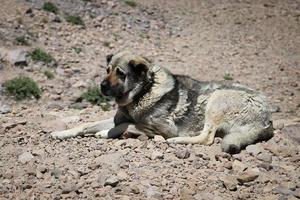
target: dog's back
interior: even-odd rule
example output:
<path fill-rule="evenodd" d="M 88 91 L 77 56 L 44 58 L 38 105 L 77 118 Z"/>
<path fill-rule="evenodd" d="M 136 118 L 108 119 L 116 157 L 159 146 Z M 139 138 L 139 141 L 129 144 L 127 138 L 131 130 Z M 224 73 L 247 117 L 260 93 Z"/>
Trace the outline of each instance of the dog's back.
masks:
<path fill-rule="evenodd" d="M 186 76 L 176 75 L 175 78 L 178 83 L 178 91 L 187 96 L 188 97 L 183 97 L 180 95 L 182 99 L 186 99 L 186 103 L 189 102 L 189 105 L 186 110 L 176 122 L 181 131 L 179 136 L 194 136 L 196 131 L 197 132 L 205 129 L 205 123 L 215 127 L 217 133 L 224 136 L 223 145 L 223 151 L 238 151 L 247 145 L 260 140 L 269 139 L 273 134 L 273 129 L 271 119 L 271 114 L 269 105 L 263 95 L 245 86 L 239 84 L 224 82 L 201 82 Z"/>

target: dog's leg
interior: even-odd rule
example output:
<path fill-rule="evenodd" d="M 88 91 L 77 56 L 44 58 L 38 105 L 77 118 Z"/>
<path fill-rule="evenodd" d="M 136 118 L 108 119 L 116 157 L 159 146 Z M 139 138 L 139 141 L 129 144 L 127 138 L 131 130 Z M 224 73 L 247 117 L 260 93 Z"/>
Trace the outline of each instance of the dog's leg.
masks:
<path fill-rule="evenodd" d="M 213 126 L 209 123 L 207 123 L 204 125 L 204 129 L 201 131 L 200 135 L 191 137 L 176 137 L 167 139 L 168 144 L 169 143 L 186 144 L 199 144 L 210 145 L 213 143 L 215 135 L 217 128 Z"/>
<path fill-rule="evenodd" d="M 105 130 L 100 131 L 95 134 L 96 137 L 101 138 L 117 138 L 121 135 L 125 133 L 128 129 L 128 127 L 133 126 L 135 126 L 130 123 L 123 123 L 118 125 L 113 128 Z"/>
<path fill-rule="evenodd" d="M 78 136 L 80 135 L 95 134 L 98 132 L 105 130 L 108 130 L 114 127 L 114 123 L 113 118 L 111 118 L 109 119 L 100 121 L 89 123 L 83 124 L 77 127 L 70 129 L 62 131 L 54 132 L 51 133 L 51 136 L 55 139 L 65 139 Z"/>

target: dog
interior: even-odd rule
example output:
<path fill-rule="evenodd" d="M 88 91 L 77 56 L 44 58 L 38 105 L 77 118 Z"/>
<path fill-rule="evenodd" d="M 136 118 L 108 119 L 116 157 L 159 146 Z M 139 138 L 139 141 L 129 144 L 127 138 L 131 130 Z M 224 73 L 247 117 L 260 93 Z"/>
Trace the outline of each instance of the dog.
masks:
<path fill-rule="evenodd" d="M 81 135 L 92 134 L 102 138 L 117 138 L 122 135 L 131 137 L 144 134 L 151 138 L 157 135 L 161 135 L 166 139 L 168 143 L 189 144 L 196 144 L 211 145 L 217 135 L 223 137 L 222 144 L 222 150 L 230 154 L 238 153 L 247 146 L 256 142 L 270 139 L 273 135 L 273 128 L 271 118 L 271 108 L 266 99 L 262 94 L 242 85 L 235 83 L 221 82 L 201 82 L 184 75 L 175 75 L 165 68 L 154 64 L 144 57 L 126 51 L 122 51 L 114 55 L 107 56 L 107 75 L 101 84 L 101 90 L 104 95 L 114 97 L 118 107 L 117 111 L 114 117 L 106 120 L 82 125 L 73 129 L 52 133 L 53 138 L 63 139 Z"/>

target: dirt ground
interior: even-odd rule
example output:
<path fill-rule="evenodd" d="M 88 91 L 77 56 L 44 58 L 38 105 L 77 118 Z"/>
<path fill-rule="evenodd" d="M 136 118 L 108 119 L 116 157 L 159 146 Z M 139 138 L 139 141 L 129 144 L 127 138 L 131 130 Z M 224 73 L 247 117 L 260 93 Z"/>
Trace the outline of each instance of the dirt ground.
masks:
<path fill-rule="evenodd" d="M 213 199 L 217 200 L 226 199 L 300 199 L 300 32 L 300 0 L 226 0 L 222 1 L 198 0 L 136 0 L 137 6 L 131 6 L 123 0 L 50 0 L 59 7 L 59 13 L 55 14 L 41 10 L 44 0 L 1 0 L 0 9 L 0 52 L 21 49 L 28 52 L 37 47 L 44 49 L 52 55 L 57 62 L 57 66 L 48 66 L 27 58 L 28 66 L 13 66 L 2 54 L 0 67 L 0 199 L 183 199 L 187 200 Z M 123 49 L 130 49 L 135 52 L 148 57 L 156 63 L 168 68 L 175 73 L 188 75 L 199 80 L 222 80 L 227 77 L 264 93 L 274 107 L 273 121 L 276 128 L 275 136 L 269 141 L 249 146 L 239 154 L 232 156 L 221 152 L 219 137 L 212 146 L 190 145 L 168 145 L 162 138 L 148 139 L 105 140 L 92 137 L 75 138 L 61 141 L 51 139 L 49 132 L 73 127 L 81 123 L 103 119 L 113 115 L 116 107 L 109 111 L 103 111 L 100 107 L 84 102 L 79 105 L 81 109 L 71 108 L 74 101 L 93 83 L 99 84 L 105 73 L 105 56 L 110 53 L 114 53 Z M 36 80 L 43 90 L 42 99 L 17 102 L 3 94 L 2 83 L 19 75 L 27 75 Z M 85 23 L 85 28 L 67 23 L 64 17 L 67 13 L 80 15 Z M 16 45 L 15 38 L 19 36 L 25 36 L 31 45 L 27 46 Z M 55 78 L 50 80 L 43 74 L 46 69 L 54 72 Z"/>

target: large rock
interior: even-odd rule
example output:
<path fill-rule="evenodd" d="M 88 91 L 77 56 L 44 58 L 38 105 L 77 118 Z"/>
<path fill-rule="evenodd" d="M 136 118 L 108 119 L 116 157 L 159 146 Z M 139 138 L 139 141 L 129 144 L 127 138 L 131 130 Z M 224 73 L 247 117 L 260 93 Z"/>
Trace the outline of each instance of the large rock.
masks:
<path fill-rule="evenodd" d="M 24 48 L 10 49 L 0 48 L 0 57 L 3 58 L 13 65 L 21 65 L 25 66 L 27 65 L 27 61 L 26 58 L 27 52 Z"/>

